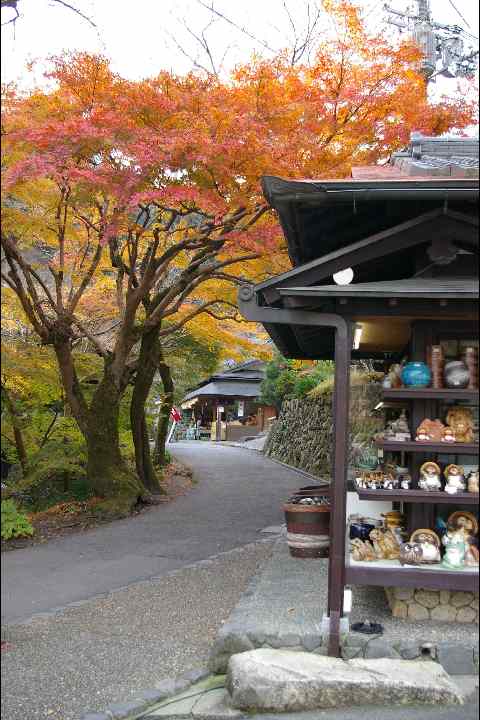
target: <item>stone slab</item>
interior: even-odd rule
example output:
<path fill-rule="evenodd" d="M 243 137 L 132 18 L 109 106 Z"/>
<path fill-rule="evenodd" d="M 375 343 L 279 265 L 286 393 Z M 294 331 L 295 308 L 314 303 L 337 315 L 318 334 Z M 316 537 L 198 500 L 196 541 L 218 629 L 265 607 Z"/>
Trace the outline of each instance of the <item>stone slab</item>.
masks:
<path fill-rule="evenodd" d="M 472 648 L 464 647 L 459 647 L 453 644 L 447 643 L 439 643 L 437 646 L 437 657 L 438 661 L 449 675 L 471 675 L 476 674 L 477 670 L 474 660 L 474 653 Z"/>
<path fill-rule="evenodd" d="M 458 688 L 439 664 L 433 663 L 386 659 L 345 661 L 340 659 L 326 658 L 308 653 L 268 650 L 264 649 L 243 653 L 232 657 L 229 662 L 226 685 L 231 697 L 232 706 L 245 711 L 272 711 L 283 712 L 365 705 L 450 704 L 455 705 L 463 703 L 463 698 Z"/>

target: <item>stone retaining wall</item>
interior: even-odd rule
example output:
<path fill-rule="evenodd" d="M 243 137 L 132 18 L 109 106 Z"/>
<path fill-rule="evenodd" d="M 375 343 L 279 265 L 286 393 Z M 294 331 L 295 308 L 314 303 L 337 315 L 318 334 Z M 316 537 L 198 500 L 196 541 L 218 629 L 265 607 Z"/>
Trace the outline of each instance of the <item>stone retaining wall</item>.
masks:
<path fill-rule="evenodd" d="M 332 387 L 327 386 L 314 397 L 309 397 L 284 401 L 279 417 L 272 426 L 263 451 L 267 456 L 327 480 L 330 476 L 331 461 L 330 456 L 333 437 L 332 396 Z M 357 382 L 352 385 L 350 402 L 351 446 L 353 448 L 383 427 L 384 421 L 383 415 L 380 411 L 372 415 L 373 409 L 382 397 L 380 384 L 361 380 L 363 376 L 357 375 Z"/>
<path fill-rule="evenodd" d="M 390 608 L 394 617 L 414 622 L 431 619 L 437 621 L 469 623 L 479 624 L 479 594 L 475 593 L 444 590 L 418 589 L 399 587 L 389 587 L 385 589 Z"/>

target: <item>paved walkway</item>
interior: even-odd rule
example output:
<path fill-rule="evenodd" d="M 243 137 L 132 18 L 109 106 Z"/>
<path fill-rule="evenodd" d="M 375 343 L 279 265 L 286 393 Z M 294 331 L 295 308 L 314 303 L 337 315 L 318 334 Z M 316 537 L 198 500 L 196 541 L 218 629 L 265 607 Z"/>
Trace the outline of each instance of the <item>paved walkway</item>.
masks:
<path fill-rule="evenodd" d="M 27 618 L 34 614 L 91 597 L 115 588 L 181 568 L 191 563 L 259 539 L 261 528 L 283 522 L 281 504 L 291 490 L 307 483 L 305 477 L 275 463 L 256 452 L 204 442 L 172 444 L 171 452 L 180 460 L 192 468 L 198 484 L 186 495 L 165 506 L 160 506 L 136 517 L 120 521 L 76 535 L 60 538 L 47 544 L 4 553 L 2 565 L 2 622 L 9 623 Z"/>

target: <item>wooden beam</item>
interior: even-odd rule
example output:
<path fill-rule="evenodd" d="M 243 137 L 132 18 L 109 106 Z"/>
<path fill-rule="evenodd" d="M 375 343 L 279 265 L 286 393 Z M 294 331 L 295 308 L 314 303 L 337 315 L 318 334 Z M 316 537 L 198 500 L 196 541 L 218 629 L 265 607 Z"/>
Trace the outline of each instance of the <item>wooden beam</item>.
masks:
<path fill-rule="evenodd" d="M 352 337 L 352 323 L 346 323 L 335 332 L 335 378 L 333 404 L 334 446 L 332 450 L 333 462 L 333 486 L 330 525 L 329 573 L 328 592 L 329 635 L 328 652 L 329 656 L 338 657 L 340 653 L 340 620 L 343 614 L 343 605 L 345 582 L 345 539 L 346 517 L 346 496 L 348 461 L 350 376 Z"/>

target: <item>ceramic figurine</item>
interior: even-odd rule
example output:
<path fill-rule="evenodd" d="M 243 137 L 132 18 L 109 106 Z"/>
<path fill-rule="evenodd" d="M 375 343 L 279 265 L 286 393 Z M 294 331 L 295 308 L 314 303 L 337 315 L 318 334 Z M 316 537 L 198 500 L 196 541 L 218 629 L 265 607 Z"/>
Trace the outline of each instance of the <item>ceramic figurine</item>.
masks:
<path fill-rule="evenodd" d="M 411 435 L 407 419 L 405 410 L 402 410 L 400 416 L 395 420 L 388 422 L 383 438 L 400 441 L 411 441 Z"/>
<path fill-rule="evenodd" d="M 401 546 L 400 551 L 399 560 L 401 565 L 418 565 L 422 564 L 423 553 L 421 543 L 405 543 Z"/>
<path fill-rule="evenodd" d="M 402 385 L 401 375 L 402 371 L 402 366 L 399 364 L 393 364 L 390 368 L 384 379 L 382 384 L 385 389 L 400 388 Z"/>
<path fill-rule="evenodd" d="M 357 561 L 373 561 L 377 559 L 372 544 L 368 541 L 363 541 L 357 538 L 351 541 L 351 550 L 352 558 Z"/>
<path fill-rule="evenodd" d="M 464 407 L 451 407 L 447 414 L 447 423 L 455 434 L 456 442 L 468 443 L 472 443 L 474 439 L 473 428 L 474 427 L 473 414 L 471 409 Z"/>
<path fill-rule="evenodd" d="M 371 531 L 370 536 L 369 536 L 374 548 L 375 554 L 377 559 L 399 559 L 400 555 L 400 548 L 396 537 L 390 529 L 384 530 L 376 529 Z"/>
<path fill-rule="evenodd" d="M 419 485 L 420 489 L 427 491 L 438 491 L 442 489 L 442 485 L 440 477 L 441 472 L 439 466 L 434 462 L 429 461 L 423 464 L 420 469 L 420 474 Z"/>
<path fill-rule="evenodd" d="M 382 513 L 383 522 L 384 522 L 385 529 L 390 530 L 397 528 L 403 528 L 405 525 L 405 516 L 398 511 L 390 511 L 386 513 Z"/>
<path fill-rule="evenodd" d="M 432 374 L 429 367 L 424 362 L 410 362 L 405 365 L 402 371 L 401 378 L 404 385 L 408 387 L 425 388 L 429 386 L 432 378 Z"/>
<path fill-rule="evenodd" d="M 457 389 L 465 388 L 469 385 L 470 379 L 470 372 L 465 362 L 458 360 L 456 361 L 451 361 L 445 364 L 444 371 L 444 378 L 446 388 Z"/>
<path fill-rule="evenodd" d="M 456 437 L 454 432 L 452 428 L 448 426 L 446 427 L 445 427 L 442 433 L 441 442 L 450 443 L 455 443 L 456 441 Z"/>
<path fill-rule="evenodd" d="M 468 492 L 473 493 L 479 493 L 479 469 L 470 472 L 467 479 L 467 486 Z"/>
<path fill-rule="evenodd" d="M 441 441 L 445 427 L 442 422 L 438 419 L 432 421 L 428 417 L 421 422 L 417 429 L 416 436 L 416 441 L 424 441 L 437 442 Z"/>
<path fill-rule="evenodd" d="M 465 491 L 465 481 L 463 468 L 454 464 L 449 464 L 443 473 L 446 479 L 445 492 L 452 495 Z"/>
<path fill-rule="evenodd" d="M 400 488 L 404 490 L 409 490 L 411 485 L 411 477 L 408 475 L 406 475 L 401 478 L 400 483 Z"/>
<path fill-rule="evenodd" d="M 460 532 L 466 541 L 474 540 L 478 532 L 478 523 L 477 519 L 473 513 L 461 510 L 453 513 L 449 516 L 447 523 L 448 527 Z"/>
<path fill-rule="evenodd" d="M 463 568 L 465 564 L 466 543 L 464 537 L 461 532 L 450 526 L 446 533 L 442 539 L 442 542 L 445 547 L 445 553 L 442 564 L 447 567 L 453 569 Z"/>
<path fill-rule="evenodd" d="M 466 567 L 479 567 L 479 553 L 478 548 L 471 544 L 468 544 L 465 552 L 464 563 Z"/>
<path fill-rule="evenodd" d="M 439 563 L 441 559 L 440 547 L 441 543 L 439 538 L 434 531 L 427 529 L 421 529 L 414 532 L 410 538 L 409 542 L 412 544 L 420 544 L 422 551 L 421 564 L 430 564 Z"/>

